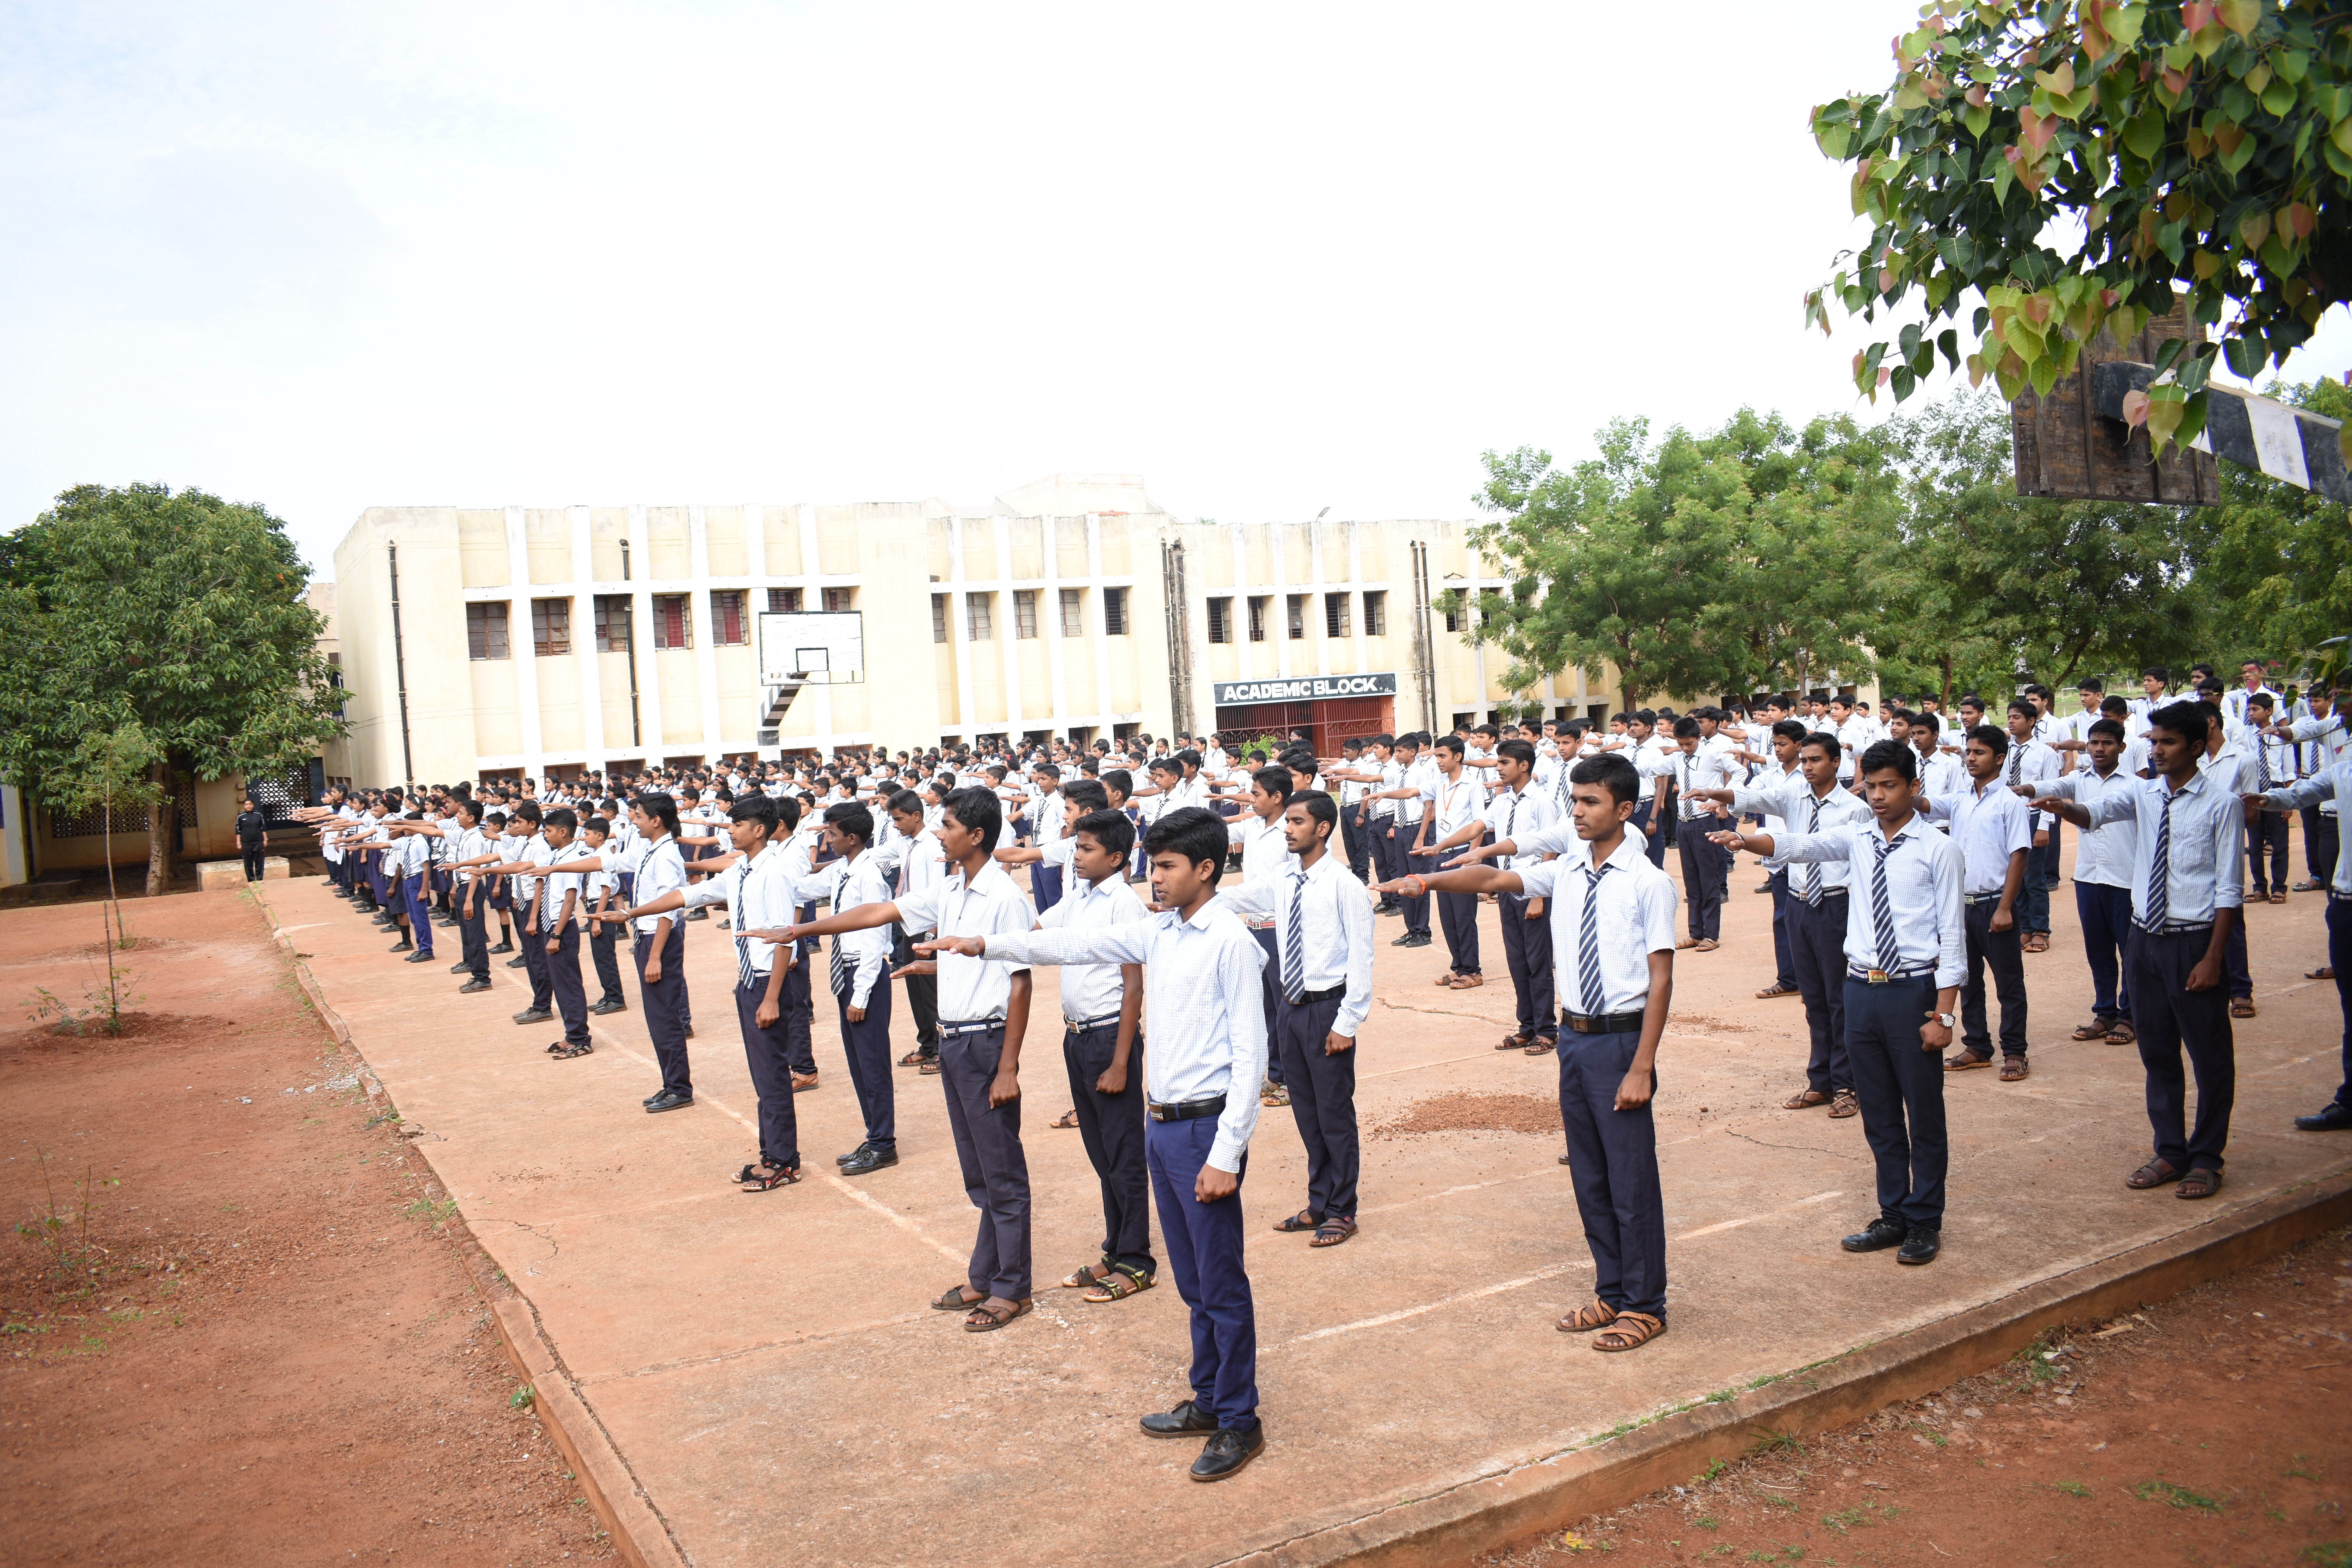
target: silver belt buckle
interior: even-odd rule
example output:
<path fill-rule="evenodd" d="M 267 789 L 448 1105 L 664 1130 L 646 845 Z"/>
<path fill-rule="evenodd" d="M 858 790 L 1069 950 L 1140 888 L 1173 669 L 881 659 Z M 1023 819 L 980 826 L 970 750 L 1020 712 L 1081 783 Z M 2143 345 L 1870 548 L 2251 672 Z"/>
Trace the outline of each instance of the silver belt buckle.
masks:
<path fill-rule="evenodd" d="M 1884 985 L 1890 983 L 1892 977 L 1887 971 L 1878 968 L 1873 968 L 1867 971 L 1864 983 L 1871 985 Z"/>

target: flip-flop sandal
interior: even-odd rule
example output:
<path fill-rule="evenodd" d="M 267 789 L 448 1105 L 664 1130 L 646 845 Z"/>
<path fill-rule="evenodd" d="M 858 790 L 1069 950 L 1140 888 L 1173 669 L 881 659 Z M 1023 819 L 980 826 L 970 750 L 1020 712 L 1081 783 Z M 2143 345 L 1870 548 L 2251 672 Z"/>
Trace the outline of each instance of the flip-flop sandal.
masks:
<path fill-rule="evenodd" d="M 1332 1216 L 1318 1226 L 1309 1245 L 1316 1247 L 1326 1247 L 1342 1244 L 1358 1233 L 1358 1222 L 1351 1216 Z"/>
<path fill-rule="evenodd" d="M 1123 1300 L 1152 1288 L 1156 1283 L 1156 1276 L 1141 1269 L 1122 1264 L 1114 1266 L 1113 1270 L 1082 1296 L 1081 1300 L 1089 1304 L 1104 1304 Z"/>
<path fill-rule="evenodd" d="M 965 1331 L 971 1333 L 995 1331 L 1034 1310 L 1034 1299 L 1024 1299 L 1013 1305 L 1009 1312 L 982 1302 L 971 1310 L 962 1326 Z"/>
<path fill-rule="evenodd" d="M 2180 1178 L 2185 1173 L 2158 1158 L 2151 1160 L 2126 1177 L 2126 1184 L 2129 1189 L 2144 1191 Z"/>
<path fill-rule="evenodd" d="M 1958 1072 L 1990 1067 L 1993 1063 L 1990 1056 L 1979 1057 L 1965 1049 L 1945 1059 L 1943 1065 L 1946 1072 Z"/>
<path fill-rule="evenodd" d="M 1078 1128 L 1079 1122 L 1074 1108 L 1049 1124 L 1052 1128 L 1060 1129 Z"/>
<path fill-rule="evenodd" d="M 2000 1081 L 2019 1081 L 2028 1078 L 2031 1069 L 2026 1058 L 2015 1055 L 2004 1055 L 2000 1065 L 1999 1076 Z"/>
<path fill-rule="evenodd" d="M 1792 1110 L 1810 1109 L 1831 1104 L 1832 1096 L 1809 1089 L 1783 1101 L 1782 1109 Z"/>
<path fill-rule="evenodd" d="M 1066 1289 L 1091 1289 L 1118 1267 L 1107 1256 L 1097 1263 L 1086 1266 L 1062 1279 L 1058 1288 Z"/>
<path fill-rule="evenodd" d="M 1555 1327 L 1561 1332 L 1586 1332 L 1606 1328 L 1616 1320 L 1618 1313 L 1597 1297 L 1592 1302 L 1558 1320 Z"/>
<path fill-rule="evenodd" d="M 1634 1350 L 1664 1332 L 1667 1327 L 1662 1320 L 1642 1312 L 1623 1311 L 1617 1314 L 1613 1322 L 1595 1335 L 1591 1342 L 1594 1351 L 1614 1352 Z"/>
<path fill-rule="evenodd" d="M 987 1299 L 984 1295 L 965 1299 L 967 1285 L 961 1283 L 933 1299 L 929 1304 L 932 1310 L 943 1311 L 968 1311 Z"/>
<path fill-rule="evenodd" d="M 1310 1210 L 1302 1209 L 1296 1215 L 1287 1217 L 1273 1226 L 1275 1232 L 1288 1234 L 1314 1231 L 1322 1223 L 1320 1218 L 1313 1215 Z"/>
<path fill-rule="evenodd" d="M 2223 1179 L 2221 1172 L 2193 1167 L 2175 1189 L 2175 1197 L 2186 1200 L 2198 1200 L 2214 1195 L 2221 1189 Z"/>

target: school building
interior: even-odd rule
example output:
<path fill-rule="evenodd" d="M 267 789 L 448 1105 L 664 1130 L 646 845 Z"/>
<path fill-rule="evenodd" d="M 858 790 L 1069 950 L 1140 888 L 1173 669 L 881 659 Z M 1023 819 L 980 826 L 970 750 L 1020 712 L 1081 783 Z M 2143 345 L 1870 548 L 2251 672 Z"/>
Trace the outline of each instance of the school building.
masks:
<path fill-rule="evenodd" d="M 1501 689 L 1502 655 L 1470 644 L 1433 597 L 1503 584 L 1466 543 L 1468 522 L 1442 521 L 1234 524 L 1177 521 L 1149 499 L 1139 475 L 1063 474 L 1003 493 L 986 505 L 903 502 L 369 509 L 335 552 L 334 633 L 352 733 L 323 757 L 325 776 L 370 784 L 812 754 L 850 745 L 913 750 L 944 740 L 1308 729 L 1327 750 L 1349 736 L 1539 710 L 1559 718 L 1604 713 L 1610 691 L 1571 671 L 1522 695 Z M 864 670 L 828 684 L 763 680 L 757 643 L 762 612 L 853 611 L 862 622 Z"/>

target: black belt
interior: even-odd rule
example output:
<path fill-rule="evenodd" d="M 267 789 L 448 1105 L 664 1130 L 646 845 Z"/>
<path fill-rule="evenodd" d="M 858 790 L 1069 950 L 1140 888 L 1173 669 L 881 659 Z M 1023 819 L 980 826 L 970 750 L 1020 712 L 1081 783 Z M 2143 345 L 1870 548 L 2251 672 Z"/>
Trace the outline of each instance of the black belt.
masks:
<path fill-rule="evenodd" d="M 940 1037 L 961 1036 L 1003 1028 L 1006 1021 L 1000 1016 L 983 1019 L 956 1022 L 941 1020 L 936 1024 L 936 1032 Z"/>
<path fill-rule="evenodd" d="M 1642 1027 L 1645 1014 L 1640 1011 L 1607 1015 L 1583 1016 L 1562 1009 L 1561 1025 L 1578 1033 L 1614 1033 L 1634 1031 Z"/>
<path fill-rule="evenodd" d="M 1903 969 L 1885 970 L 1849 967 L 1848 977 L 1874 986 L 1930 976 L 1936 972 L 1933 964 Z"/>
<path fill-rule="evenodd" d="M 1118 1023 L 1121 1016 L 1118 1012 L 1090 1019 L 1081 1020 L 1065 1019 L 1066 1030 L 1071 1033 L 1083 1033 Z"/>
<path fill-rule="evenodd" d="M 1304 992 L 1298 999 L 1288 1004 L 1296 1008 L 1344 997 L 1347 986 L 1343 984 L 1323 990 Z"/>
<path fill-rule="evenodd" d="M 1147 1102 L 1147 1112 L 1151 1120 L 1164 1122 L 1184 1121 L 1220 1115 L 1226 1105 L 1226 1096 L 1219 1095 L 1214 1097 L 1171 1104 Z"/>
<path fill-rule="evenodd" d="M 1969 895 L 1964 894 L 1964 904 L 1974 905 L 1989 901 L 1996 901 L 2004 895 L 1997 891 L 1983 894 Z"/>

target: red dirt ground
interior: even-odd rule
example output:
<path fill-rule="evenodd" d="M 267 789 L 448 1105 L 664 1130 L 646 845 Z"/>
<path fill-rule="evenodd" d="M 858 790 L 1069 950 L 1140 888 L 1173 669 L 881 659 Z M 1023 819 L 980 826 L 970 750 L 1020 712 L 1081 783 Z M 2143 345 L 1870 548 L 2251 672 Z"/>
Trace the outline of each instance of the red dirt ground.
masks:
<path fill-rule="evenodd" d="M 530 1411 L 509 1405 L 519 1384 L 442 1221 L 447 1207 L 381 1100 L 372 1105 L 305 1000 L 250 897 L 241 892 L 174 896 L 130 903 L 133 1026 L 120 1038 L 63 1037 L 37 1025 L 0 1037 L 0 1444 L 10 1482 L 0 1493 L 0 1537 L 9 1563 L 544 1563 L 612 1561 L 615 1555 Z M 33 1013 L 42 986 L 75 1005 L 105 984 L 97 910 L 79 906 L 0 912 L 0 998 Z"/>
<path fill-rule="evenodd" d="M 2305 1568 L 2352 1567 L 2352 1232 L 2343 1232 L 2126 1317 L 2057 1332 L 2001 1367 L 1811 1441 L 1780 1440 L 1738 1462 L 1514 1552 L 1475 1560 L 1509 1568 L 1562 1568 L 1604 1557 L 1616 1568 L 1705 1563 L 1804 1563 L 1813 1568 L 1969 1561 L 2061 1564 L 2302 1565 Z"/>

